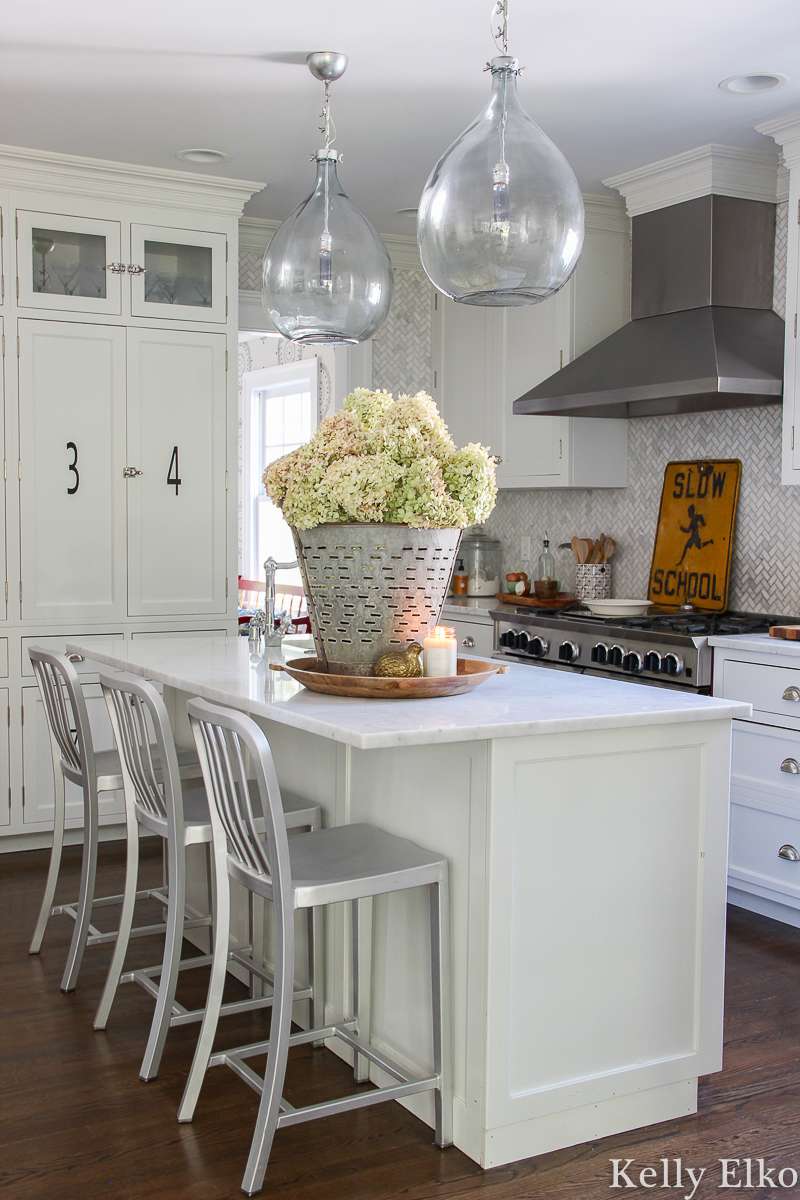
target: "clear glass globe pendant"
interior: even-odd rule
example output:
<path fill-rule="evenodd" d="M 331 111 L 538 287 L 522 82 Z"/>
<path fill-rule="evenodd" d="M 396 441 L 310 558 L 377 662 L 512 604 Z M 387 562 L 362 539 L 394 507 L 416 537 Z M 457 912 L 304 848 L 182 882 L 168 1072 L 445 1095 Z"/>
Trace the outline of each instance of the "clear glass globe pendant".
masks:
<path fill-rule="evenodd" d="M 326 82 L 325 122 L 326 146 L 315 154 L 317 174 L 313 191 L 278 228 L 265 253 L 262 266 L 262 304 L 274 327 L 286 338 L 296 342 L 354 344 L 371 338 L 387 317 L 393 296 L 393 273 L 389 254 L 378 232 L 343 192 L 337 174 L 338 153 L 331 147 L 328 83 L 343 73 L 347 57 L 321 52 L 308 56 L 311 72 Z"/>
<path fill-rule="evenodd" d="M 518 60 L 503 54 L 490 61 L 493 85 L 489 105 L 449 148 L 435 166 L 424 189 L 418 211 L 418 244 L 422 265 L 435 287 L 457 301 L 476 305 L 512 306 L 539 302 L 554 294 L 569 280 L 579 260 L 584 240 L 584 208 L 578 181 L 564 156 L 521 107 L 517 93 Z"/>

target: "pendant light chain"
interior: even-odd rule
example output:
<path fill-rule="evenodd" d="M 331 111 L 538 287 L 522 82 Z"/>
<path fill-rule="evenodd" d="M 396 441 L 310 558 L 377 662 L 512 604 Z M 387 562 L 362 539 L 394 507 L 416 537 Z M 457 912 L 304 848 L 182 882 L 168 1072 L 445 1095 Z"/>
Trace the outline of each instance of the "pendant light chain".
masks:
<path fill-rule="evenodd" d="M 490 17 L 490 26 L 493 39 L 497 48 L 506 57 L 508 53 L 508 10 L 509 0 L 495 0 Z M 496 29 L 494 24 L 496 17 L 502 22 Z"/>
<path fill-rule="evenodd" d="M 335 123 L 331 115 L 330 108 L 330 82 L 325 79 L 325 96 L 323 109 L 320 114 L 325 123 L 318 128 L 325 138 L 325 151 L 330 149 L 337 136 Z M 331 126 L 334 132 L 331 135 Z"/>

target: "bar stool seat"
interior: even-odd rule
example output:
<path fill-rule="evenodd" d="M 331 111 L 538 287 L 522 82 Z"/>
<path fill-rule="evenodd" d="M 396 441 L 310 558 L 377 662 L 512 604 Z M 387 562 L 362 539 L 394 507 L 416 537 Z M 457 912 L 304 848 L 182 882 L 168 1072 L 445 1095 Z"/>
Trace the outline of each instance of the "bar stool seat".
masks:
<path fill-rule="evenodd" d="M 241 1190 L 250 1196 L 261 1190 L 274 1136 L 280 1127 L 426 1091 L 434 1091 L 435 1141 L 441 1147 L 452 1143 L 451 1016 L 448 862 L 441 855 L 367 824 L 344 825 L 287 838 L 282 816 L 282 799 L 269 745 L 263 731 L 246 715 L 193 698 L 187 705 L 210 805 L 217 898 L 213 964 L 207 1004 L 195 1054 L 178 1113 L 179 1122 L 192 1120 L 206 1070 L 226 1064 L 262 1096 Z M 367 972 L 359 970 L 359 904 L 370 905 L 373 896 L 425 885 L 429 897 L 433 1047 L 433 1072 L 419 1076 L 370 1045 L 368 1022 L 361 1019 Z M 273 902 L 275 979 L 270 1039 L 212 1054 L 224 983 L 230 915 L 229 879 Z M 292 1034 L 295 911 L 350 901 L 353 915 L 353 1017 Z M 282 1097 L 289 1046 L 337 1038 L 354 1051 L 356 1080 L 365 1079 L 359 1064 L 365 1059 L 394 1078 L 389 1085 L 297 1109 Z M 268 1054 L 263 1079 L 247 1065 L 246 1059 Z M 264 813 L 267 837 L 263 843 L 255 831 L 255 813 Z M 250 761 L 256 784 L 248 781 L 245 760 Z"/>
<path fill-rule="evenodd" d="M 49 920 L 52 916 L 69 915 L 75 924 L 60 989 L 66 993 L 75 989 L 85 947 L 116 941 L 117 931 L 102 933 L 90 923 L 93 909 L 123 904 L 123 895 L 96 897 L 94 893 L 99 835 L 98 794 L 123 788 L 120 760 L 116 750 L 95 751 L 86 704 L 79 676 L 68 657 L 34 645 L 28 651 L 42 701 L 49 730 L 54 774 L 54 831 L 46 886 L 28 953 L 39 954 Z M 83 861 L 78 900 L 57 905 L 53 904 L 61 863 L 65 824 L 65 779 L 81 788 L 83 795 Z M 200 779 L 200 769 L 196 754 L 191 750 L 183 750 L 177 767 L 184 779 Z M 165 905 L 166 899 L 161 888 L 149 888 L 136 893 L 135 900 L 153 899 Z M 166 930 L 163 923 L 131 928 L 131 936 L 143 936 Z M 154 761 L 159 772 L 158 757 L 154 752 Z"/>

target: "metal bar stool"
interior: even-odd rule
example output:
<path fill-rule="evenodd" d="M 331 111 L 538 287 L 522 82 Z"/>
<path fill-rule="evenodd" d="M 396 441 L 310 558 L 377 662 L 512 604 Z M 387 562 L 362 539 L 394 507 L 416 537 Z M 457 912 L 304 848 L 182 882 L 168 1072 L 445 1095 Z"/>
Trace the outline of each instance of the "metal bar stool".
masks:
<path fill-rule="evenodd" d="M 123 787 L 119 758 L 115 750 L 95 751 L 86 704 L 79 677 L 72 663 L 66 656 L 38 647 L 30 647 L 28 651 L 41 697 L 50 735 L 55 792 L 53 841 L 45 890 L 29 952 L 38 955 L 50 916 L 68 915 L 76 922 L 61 985 L 61 991 L 68 992 L 75 989 L 85 947 L 116 941 L 117 932 L 102 933 L 91 924 L 92 909 L 122 904 L 122 895 L 94 897 L 98 844 L 98 793 L 114 791 Z M 53 906 L 61 862 L 65 822 L 65 779 L 82 788 L 84 813 L 82 873 L 78 900 Z M 200 779 L 200 767 L 194 751 L 184 750 L 178 758 L 182 777 Z M 146 889 L 137 893 L 136 899 L 154 899 L 166 904 L 166 897 L 161 889 Z M 165 929 L 164 923 L 134 928 L 131 936 L 145 936 Z"/>
<path fill-rule="evenodd" d="M 281 795 L 268 742 L 260 728 L 245 715 L 193 698 L 188 709 L 210 803 L 217 900 L 213 966 L 206 1010 L 194 1059 L 178 1113 L 178 1121 L 191 1121 L 207 1068 L 227 1064 L 262 1096 L 241 1190 L 250 1195 L 260 1191 L 277 1128 L 428 1090 L 435 1092 L 435 1141 L 440 1147 L 452 1143 L 451 1020 L 448 860 L 365 823 L 336 827 L 288 838 L 281 817 Z M 358 966 L 354 952 L 354 1018 L 291 1035 L 295 910 L 349 900 L 353 905 L 377 895 L 421 886 L 429 889 L 430 912 L 434 1073 L 418 1077 L 369 1045 L 359 1024 Z M 212 1054 L 224 980 L 228 935 L 230 878 L 273 902 L 275 933 L 274 1006 L 269 1040 Z M 356 1061 L 362 1056 L 398 1081 L 384 1087 L 297 1109 L 281 1098 L 289 1047 L 335 1036 L 355 1051 Z M 267 1064 L 263 1081 L 244 1060 L 267 1052 Z M 258 837 L 255 814 L 263 812 L 266 823 L 266 843 Z M 247 751 L 256 782 L 248 782 L 243 751 Z"/>
<path fill-rule="evenodd" d="M 119 983 L 138 982 L 157 1001 L 139 1077 L 146 1082 L 156 1077 L 169 1027 L 202 1020 L 205 1009 L 188 1010 L 174 999 L 179 971 L 212 964 L 211 954 L 181 960 L 180 953 L 186 923 L 186 846 L 211 843 L 212 833 L 205 790 L 183 791 L 179 775 L 176 750 L 163 700 L 153 685 L 136 676 L 101 673 L 100 679 L 120 755 L 128 831 L 126 873 L 119 933 L 93 1027 L 105 1029 Z M 138 871 L 138 825 L 165 839 L 167 853 L 168 899 L 165 951 L 162 965 L 122 974 L 131 926 Z M 294 1000 L 308 999 L 315 1017 L 322 976 L 320 922 L 309 922 L 309 986 L 294 990 Z M 285 837 L 285 827 L 318 829 L 322 821 L 319 806 L 297 797 L 285 797 L 282 818 Z M 272 986 L 274 978 L 253 959 L 252 945 L 231 952 L 226 944 L 223 980 L 229 961 L 237 964 L 254 977 Z M 223 1013 L 241 1012 L 273 1005 L 272 993 L 222 1005 Z M 155 730 L 157 760 L 148 736 L 148 724 Z M 213 911 L 213 875 L 209 870 L 209 901 Z M 162 773 L 157 772 L 155 761 L 165 764 Z M 153 980 L 160 975 L 158 987 Z"/>

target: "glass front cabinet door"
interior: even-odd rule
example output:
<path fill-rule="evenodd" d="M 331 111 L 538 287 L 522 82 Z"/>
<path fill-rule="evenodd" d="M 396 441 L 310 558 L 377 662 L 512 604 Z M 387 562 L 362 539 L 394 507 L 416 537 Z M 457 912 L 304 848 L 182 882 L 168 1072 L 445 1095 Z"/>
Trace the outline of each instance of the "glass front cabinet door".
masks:
<path fill-rule="evenodd" d="M 121 315 L 121 279 L 127 272 L 127 265 L 121 261 L 121 228 L 118 222 L 23 210 L 16 212 L 17 284 L 18 302 L 21 307 L 109 315 Z"/>
<path fill-rule="evenodd" d="M 131 294 L 131 315 L 193 322 L 225 323 L 227 315 L 226 259 L 227 240 L 225 235 L 173 228 L 131 224 L 131 263 L 129 267 Z"/>

